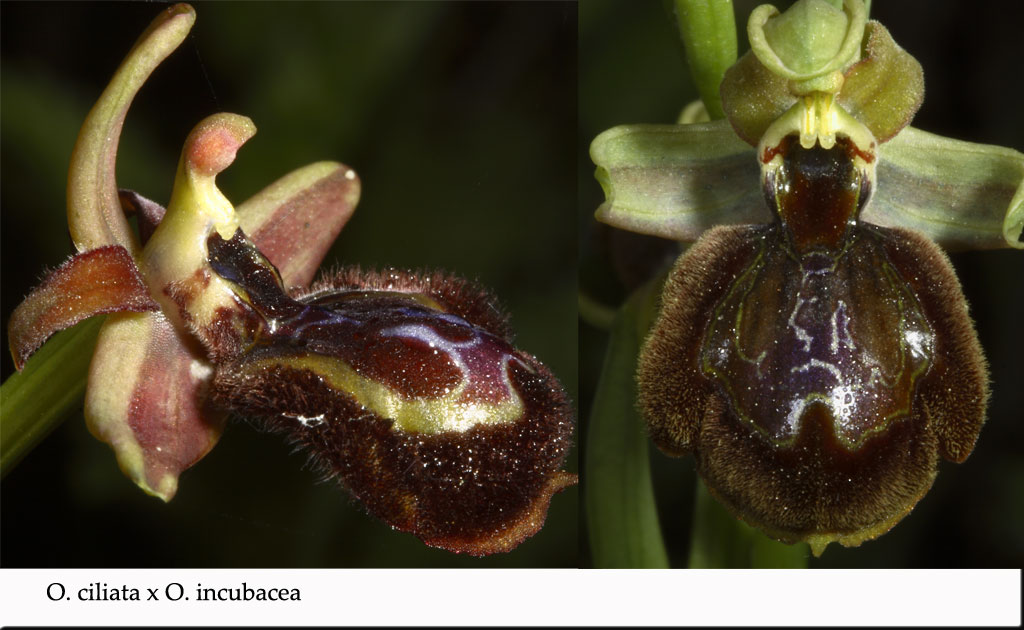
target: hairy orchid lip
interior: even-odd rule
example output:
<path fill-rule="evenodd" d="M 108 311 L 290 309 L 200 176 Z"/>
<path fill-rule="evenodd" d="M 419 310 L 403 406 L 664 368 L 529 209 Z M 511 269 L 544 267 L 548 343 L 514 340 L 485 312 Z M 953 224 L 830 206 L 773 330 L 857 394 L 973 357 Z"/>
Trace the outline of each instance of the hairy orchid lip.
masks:
<path fill-rule="evenodd" d="M 356 410 L 351 423 L 364 429 L 391 423 L 388 435 L 362 434 L 363 439 L 397 439 L 418 459 L 431 463 L 390 498 L 361 488 L 357 499 L 405 508 L 421 505 L 412 516 L 375 509 L 388 524 L 419 535 L 429 545 L 479 555 L 512 550 L 543 524 L 552 495 L 576 481 L 575 475 L 561 471 L 573 427 L 572 409 L 555 377 L 535 358 L 511 345 L 511 326 L 493 298 L 475 298 L 475 284 L 442 273 L 387 272 L 418 283 L 420 292 L 359 286 L 308 287 L 359 197 L 360 179 L 347 165 L 320 161 L 286 176 L 237 206 L 213 180 L 238 157 L 243 167 L 257 169 L 288 159 L 288 151 L 245 167 L 247 151 L 238 149 L 254 132 L 252 121 L 233 114 L 218 114 L 200 123 L 185 140 L 171 197 L 152 201 L 143 186 L 135 192 L 115 186 L 115 165 L 123 176 L 129 143 L 121 144 L 121 164 L 114 164 L 125 110 L 150 73 L 185 38 L 196 13 L 182 4 L 163 12 L 132 49 L 82 133 L 84 142 L 76 152 L 73 200 L 88 202 L 71 214 L 79 252 L 51 288 L 80 282 L 75 277 L 93 274 L 100 282 L 119 284 L 103 301 L 80 290 L 82 306 L 44 299 L 36 331 L 23 337 L 19 354 L 26 358 L 51 329 L 68 325 L 55 316 L 61 309 L 81 311 L 83 317 L 105 313 L 96 341 L 86 344 L 94 359 L 88 386 L 82 376 L 88 429 L 113 449 L 123 474 L 146 493 L 166 501 L 190 490 L 184 471 L 199 462 L 219 440 L 228 416 L 243 416 L 242 409 L 213 401 L 214 385 L 220 375 L 243 365 L 268 374 L 289 361 L 294 370 L 329 386 L 330 406 L 352 389 Z M 221 242 L 236 236 L 249 242 L 256 266 L 242 274 L 212 253 L 207 240 L 215 235 Z M 332 454 L 334 470 L 376 463 L 367 455 L 374 445 L 351 445 L 357 434 L 341 434 L 351 460 Z M 359 95 L 370 57 L 344 64 L 345 93 Z M 330 409 L 303 409 L 290 419 L 308 431 L 330 424 Z M 393 242 L 427 241 L 426 234 L 403 232 L 402 208 L 391 223 Z M 495 213 L 496 209 L 465 197 L 450 205 L 456 213 Z M 435 188 L 434 174 L 425 190 L 462 187 L 461 167 L 448 169 L 454 177 Z M 324 138 L 346 136 L 344 125 L 315 120 Z M 86 11 L 116 45 L 117 23 Z M 350 120 L 349 113 L 365 106 L 340 104 L 325 115 Z M 423 214 L 433 225 L 454 223 L 425 203 Z M 166 125 L 174 125 L 174 99 L 163 101 Z M 378 477 L 401 475 L 414 461 L 403 460 L 400 472 L 378 469 Z M 300 144 L 305 124 L 291 131 L 277 127 Z M 414 169 L 409 180 L 423 190 L 419 179 L 428 169 Z M 467 225 L 444 225 L 451 234 L 465 233 Z M 381 422 L 360 422 L 367 413 L 381 415 Z M 90 205 L 104 194 L 118 203 Z M 245 484 L 257 476 L 239 466 Z M 142 160 L 159 153 L 159 147 L 148 146 Z M 287 93 L 310 83 L 277 86 Z M 54 355 L 40 354 L 30 369 Z M 274 290 L 259 287 L 250 271 Z M 312 387 L 291 392 L 300 400 Z M 297 374 L 279 371 L 286 383 Z M 453 157 L 467 151 L 444 147 Z M 338 343 L 336 337 L 348 335 L 352 343 Z M 282 401 L 284 419 L 292 401 Z"/>
<path fill-rule="evenodd" d="M 297 299 L 286 294 L 275 269 L 239 231 L 228 241 L 214 231 L 207 240 L 212 269 L 226 281 L 253 316 L 244 318 L 249 336 L 234 344 L 233 355 L 224 350 L 212 384 L 213 398 L 220 406 L 256 418 L 305 447 L 324 474 L 335 477 L 376 516 L 434 546 L 478 556 L 508 550 L 539 529 L 553 493 L 575 483 L 575 476 L 559 470 L 570 445 L 572 413 L 558 382 L 540 362 L 509 344 L 503 317 L 497 317 L 492 296 L 454 276 L 348 271 L 322 282 L 316 291 Z M 233 327 L 232 312 L 223 308 L 220 329 Z"/>
<path fill-rule="evenodd" d="M 954 273 L 938 247 L 915 233 L 862 224 L 858 219 L 874 173 L 856 140 L 841 135 L 828 147 L 816 142 L 807 148 L 795 127 L 782 120 L 789 134 L 767 146 L 762 171 L 764 191 L 776 221 L 762 226 L 719 227 L 708 232 L 677 263 L 665 286 L 663 309 L 641 352 L 638 374 L 639 398 L 654 440 L 670 454 L 693 452 L 710 492 L 740 518 L 784 542 L 807 541 L 818 556 L 831 541 L 852 547 L 882 534 L 903 518 L 932 486 L 939 456 L 959 462 L 971 450 L 984 421 L 988 380 L 984 360 Z"/>

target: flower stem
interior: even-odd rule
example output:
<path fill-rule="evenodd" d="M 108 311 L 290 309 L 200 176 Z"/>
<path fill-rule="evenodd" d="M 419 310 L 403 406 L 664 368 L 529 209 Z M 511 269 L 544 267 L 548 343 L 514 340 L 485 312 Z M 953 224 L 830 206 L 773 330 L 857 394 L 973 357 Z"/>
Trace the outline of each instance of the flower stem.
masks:
<path fill-rule="evenodd" d="M 725 71 L 737 60 L 737 37 L 732 0 L 674 0 L 674 6 L 679 32 L 685 48 L 688 63 L 696 86 L 712 120 L 720 119 L 724 117 L 719 91 L 719 86 Z"/>
<path fill-rule="evenodd" d="M 5 476 L 29 452 L 62 422 L 71 412 L 80 408 L 85 390 L 87 373 L 98 334 L 105 317 L 97 316 L 88 319 L 69 329 L 57 333 L 27 362 L 23 370 L 10 376 L 0 388 L 0 477 Z"/>

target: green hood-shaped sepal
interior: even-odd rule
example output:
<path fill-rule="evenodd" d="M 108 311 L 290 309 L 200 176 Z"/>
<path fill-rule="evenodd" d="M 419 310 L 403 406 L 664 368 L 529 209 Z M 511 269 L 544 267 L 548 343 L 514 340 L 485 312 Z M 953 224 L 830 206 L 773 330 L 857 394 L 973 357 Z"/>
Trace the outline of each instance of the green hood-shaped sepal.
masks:
<path fill-rule="evenodd" d="M 753 48 L 725 73 L 720 89 L 723 108 L 736 133 L 749 144 L 756 146 L 767 128 L 803 96 L 815 91 L 835 94 L 835 101 L 868 128 L 879 142 L 885 142 L 909 124 L 923 100 L 924 80 L 920 63 L 895 43 L 885 27 L 874 21 L 864 24 L 861 0 L 848 0 L 842 13 L 821 0 L 801 0 L 783 14 L 777 16 L 773 7 L 766 5 L 752 13 L 748 29 Z M 850 43 L 855 40 L 857 45 L 851 54 Z"/>

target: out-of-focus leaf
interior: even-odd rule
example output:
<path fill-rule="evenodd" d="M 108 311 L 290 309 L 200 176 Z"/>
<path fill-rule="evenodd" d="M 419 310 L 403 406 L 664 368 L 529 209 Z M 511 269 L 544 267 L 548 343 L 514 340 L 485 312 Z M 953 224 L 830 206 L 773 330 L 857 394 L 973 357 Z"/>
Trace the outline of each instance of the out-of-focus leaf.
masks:
<path fill-rule="evenodd" d="M 114 449 L 121 470 L 146 492 L 167 501 L 175 494 L 180 473 L 202 458 L 216 443 L 222 431 L 226 414 L 203 408 L 204 392 L 213 371 L 203 354 L 159 312 L 111 315 L 101 330 L 89 373 L 85 405 L 85 415 L 89 431 Z"/>
<path fill-rule="evenodd" d="M 150 296 L 133 260 L 122 246 L 110 245 L 76 255 L 52 272 L 13 312 L 9 324 L 9 340 L 16 367 L 20 370 L 28 357 L 34 352 L 55 332 L 68 328 L 93 315 L 124 311 L 138 312 L 155 310 L 159 308 Z"/>
<path fill-rule="evenodd" d="M 606 193 L 606 200 L 597 211 L 596 219 L 622 229 L 677 240 L 694 240 L 713 225 L 769 222 L 771 217 L 762 197 L 759 168 L 753 148 L 740 140 L 725 119 L 712 122 L 688 125 L 627 125 L 615 127 L 600 134 L 591 145 L 591 158 L 597 166 L 596 176 Z"/>
<path fill-rule="evenodd" d="M 151 73 L 184 39 L 195 20 L 195 11 L 188 4 L 177 4 L 166 9 L 156 18 L 137 41 L 86 118 L 73 151 L 67 189 L 68 223 L 72 238 L 79 252 L 113 244 L 122 245 L 134 257 L 137 253 L 139 245 L 122 213 L 115 178 L 115 160 L 121 131 L 126 113 L 137 92 Z"/>
<path fill-rule="evenodd" d="M 642 341 L 653 319 L 662 277 L 639 288 L 616 316 L 589 423 L 585 468 L 585 507 L 594 567 L 602 568 L 668 568 L 668 560 L 660 529 L 649 466 L 647 433 L 635 407 L 636 391 L 634 375 L 637 355 Z"/>
<path fill-rule="evenodd" d="M 1024 224 L 1024 154 L 1008 148 L 955 140 L 907 127 L 890 141 L 881 145 L 877 174 L 877 191 L 862 215 L 863 220 L 883 226 L 901 226 L 918 230 L 947 249 L 1024 248 L 1019 238 Z"/>
<path fill-rule="evenodd" d="M 72 328 L 59 332 L 29 360 L 21 371 L 11 375 L 0 388 L 0 476 L 5 476 L 30 451 L 68 416 L 80 407 L 86 384 L 86 376 L 92 351 L 104 317 L 93 317 Z"/>
<path fill-rule="evenodd" d="M 320 263 L 339 233 L 354 211 L 360 195 L 360 181 L 353 170 L 342 164 L 334 162 L 319 162 L 296 170 L 281 178 L 236 208 L 240 226 L 258 248 L 278 269 L 286 286 L 307 286 L 313 278 Z"/>

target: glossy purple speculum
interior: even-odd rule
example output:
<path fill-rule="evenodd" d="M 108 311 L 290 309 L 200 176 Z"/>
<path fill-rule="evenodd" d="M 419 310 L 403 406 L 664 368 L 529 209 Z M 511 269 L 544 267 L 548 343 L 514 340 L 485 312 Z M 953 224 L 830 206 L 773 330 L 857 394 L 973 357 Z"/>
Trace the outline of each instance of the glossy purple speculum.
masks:
<path fill-rule="evenodd" d="M 764 227 L 759 250 L 715 308 L 701 348 L 701 369 L 721 386 L 736 415 L 778 446 L 790 444 L 797 438 L 805 412 L 815 405 L 826 408 L 840 443 L 854 451 L 867 436 L 885 429 L 891 421 L 909 415 L 918 379 L 929 369 L 935 336 L 916 297 L 887 258 L 883 245 L 885 230 L 856 222 L 870 189 L 854 164 L 852 142 L 842 137 L 832 149 L 804 149 L 789 135 L 779 148 L 784 165 L 766 179 L 766 197 L 779 220 Z"/>
<path fill-rule="evenodd" d="M 286 335 L 299 340 L 308 351 L 342 359 L 366 377 L 387 385 L 410 397 L 443 395 L 454 389 L 466 378 L 465 397 L 496 402 L 513 396 L 505 371 L 508 361 L 515 360 L 514 351 L 502 340 L 469 324 L 465 319 L 451 313 L 439 312 L 440 305 L 430 307 L 422 302 L 423 296 L 387 292 L 345 291 L 312 299 L 302 316 L 285 324 Z"/>
<path fill-rule="evenodd" d="M 273 268 L 238 235 L 227 242 L 215 236 L 209 240 L 212 265 L 219 275 L 238 284 L 262 319 L 246 352 L 249 361 L 268 356 L 316 356 L 337 358 L 361 377 L 395 391 L 404 399 L 439 398 L 460 389 L 459 400 L 491 404 L 518 398 L 510 384 L 507 371 L 510 360 L 532 372 L 508 342 L 456 315 L 426 294 L 383 290 L 331 289 L 296 300 L 284 294 Z"/>

